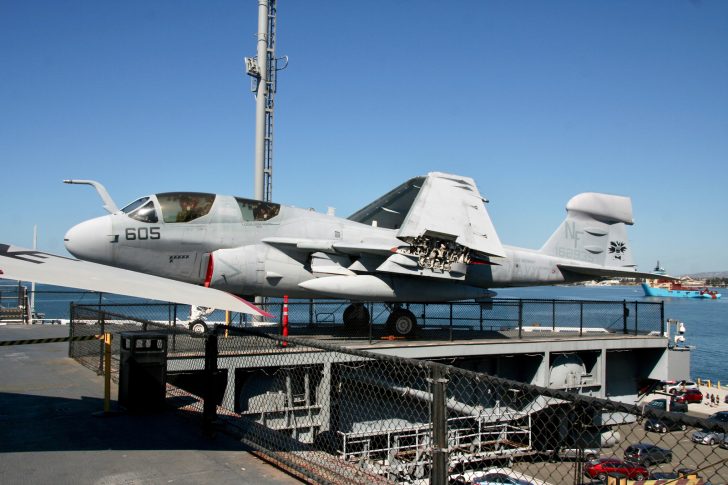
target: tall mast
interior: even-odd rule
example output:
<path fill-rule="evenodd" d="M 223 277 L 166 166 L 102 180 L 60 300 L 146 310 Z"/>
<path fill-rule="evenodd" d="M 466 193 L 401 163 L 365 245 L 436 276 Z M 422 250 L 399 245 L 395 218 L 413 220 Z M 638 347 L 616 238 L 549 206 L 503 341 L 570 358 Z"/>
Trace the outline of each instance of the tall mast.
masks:
<path fill-rule="evenodd" d="M 288 58 L 284 57 L 284 64 L 280 69 L 275 54 L 276 20 L 276 0 L 258 0 L 258 13 L 257 56 L 253 58 L 245 58 L 247 74 L 254 78 L 252 89 L 256 94 L 256 119 L 254 197 L 258 200 L 270 201 L 272 196 L 273 128 L 274 98 L 277 82 L 276 75 L 277 71 L 286 67 Z"/>

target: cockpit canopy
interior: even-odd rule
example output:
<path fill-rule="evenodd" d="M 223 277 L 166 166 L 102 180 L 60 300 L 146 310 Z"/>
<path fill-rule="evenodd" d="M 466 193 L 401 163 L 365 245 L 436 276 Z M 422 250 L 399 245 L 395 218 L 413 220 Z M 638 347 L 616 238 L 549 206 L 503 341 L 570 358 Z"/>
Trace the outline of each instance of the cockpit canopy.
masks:
<path fill-rule="evenodd" d="M 243 220 L 247 222 L 252 221 L 265 221 L 274 217 L 277 216 L 280 210 L 280 205 L 273 203 L 236 197 L 237 202 L 242 214 Z"/>
<path fill-rule="evenodd" d="M 217 196 L 214 194 L 194 192 L 171 192 L 155 194 L 162 215 L 161 220 L 166 223 L 178 223 L 194 221 L 210 213 Z M 266 221 L 278 215 L 280 210 L 279 204 L 235 197 L 243 221 L 249 222 L 258 221 Z M 161 221 L 152 196 L 147 196 L 136 200 L 120 210 L 133 219 L 147 223 L 156 223 Z"/>
<path fill-rule="evenodd" d="M 162 220 L 166 223 L 188 222 L 204 216 L 209 213 L 216 198 L 215 194 L 191 192 L 172 192 L 156 194 L 162 216 Z M 149 195 L 136 200 L 120 210 L 130 217 L 141 222 L 153 223 L 160 222 L 152 199 Z"/>
<path fill-rule="evenodd" d="M 154 204 L 150 197 L 143 197 L 133 202 L 121 209 L 121 211 L 130 217 L 141 222 L 154 223 L 158 222 L 158 219 Z"/>
<path fill-rule="evenodd" d="M 163 217 L 164 223 L 188 222 L 197 219 L 206 215 L 210 212 L 216 196 L 214 194 L 191 192 L 173 192 L 169 193 L 161 193 L 156 195 Z"/>

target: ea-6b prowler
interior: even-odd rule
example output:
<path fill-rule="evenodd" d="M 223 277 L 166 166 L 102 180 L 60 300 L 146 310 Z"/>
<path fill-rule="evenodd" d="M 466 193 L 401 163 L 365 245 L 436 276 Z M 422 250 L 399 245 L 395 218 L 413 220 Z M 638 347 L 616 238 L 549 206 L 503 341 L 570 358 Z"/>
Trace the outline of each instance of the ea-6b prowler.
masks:
<path fill-rule="evenodd" d="M 636 273 L 625 226 L 633 224 L 630 198 L 596 193 L 582 193 L 568 201 L 566 219 L 540 250 L 530 250 L 502 245 L 487 213 L 484 200 L 472 178 L 442 173 L 431 173 L 407 181 L 345 219 L 298 208 L 232 196 L 193 192 L 170 192 L 144 196 L 119 210 L 101 183 L 82 179 L 65 182 L 95 186 L 109 215 L 85 221 L 70 229 L 64 238 L 67 250 L 79 259 L 218 289 L 232 294 L 300 298 L 340 298 L 353 302 L 344 312 L 344 324 L 354 326 L 368 323 L 369 315 L 363 301 L 383 301 L 392 303 L 387 323 L 396 334 L 409 335 L 416 329 L 416 317 L 397 303 L 408 302 L 438 302 L 493 297 L 492 288 L 555 284 L 606 277 L 636 277 L 648 275 Z"/>

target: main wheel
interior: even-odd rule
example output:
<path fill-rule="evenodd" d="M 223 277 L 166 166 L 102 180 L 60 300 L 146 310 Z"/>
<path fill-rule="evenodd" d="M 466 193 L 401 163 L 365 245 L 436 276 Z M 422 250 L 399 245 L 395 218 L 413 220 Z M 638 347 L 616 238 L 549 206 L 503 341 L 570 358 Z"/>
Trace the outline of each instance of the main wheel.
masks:
<path fill-rule="evenodd" d="M 602 481 L 606 480 L 607 476 L 606 473 L 602 473 L 604 472 L 597 474 L 596 478 L 601 481 Z"/>
<path fill-rule="evenodd" d="M 189 323 L 189 328 L 192 333 L 198 335 L 202 335 L 207 332 L 207 327 L 204 321 L 200 320 L 195 320 L 195 321 Z"/>
<path fill-rule="evenodd" d="M 637 473 L 635 476 L 635 480 L 640 481 L 640 480 L 644 480 L 645 476 L 641 473 Z"/>
<path fill-rule="evenodd" d="M 370 317 L 369 311 L 367 309 L 364 304 L 358 303 L 350 304 L 344 311 L 343 316 L 344 327 L 348 329 L 359 329 L 366 328 L 369 323 Z"/>
<path fill-rule="evenodd" d="M 398 336 L 409 337 L 413 335 L 416 329 L 416 317 L 411 311 L 400 308 L 394 310 L 387 319 L 387 329 Z"/>

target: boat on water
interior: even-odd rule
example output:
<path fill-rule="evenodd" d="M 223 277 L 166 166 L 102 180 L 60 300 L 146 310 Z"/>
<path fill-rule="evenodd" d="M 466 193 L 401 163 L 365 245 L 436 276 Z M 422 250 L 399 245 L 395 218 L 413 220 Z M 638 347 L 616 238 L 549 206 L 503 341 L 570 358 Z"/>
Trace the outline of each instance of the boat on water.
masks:
<path fill-rule="evenodd" d="M 704 299 L 716 299 L 721 298 L 722 294 L 705 286 L 705 281 L 699 281 L 688 279 L 690 278 L 677 281 L 659 278 L 644 281 L 641 285 L 646 296 L 651 297 L 701 298 Z M 662 275 L 666 274 L 664 269 L 660 267 L 659 260 L 653 272 Z"/>

